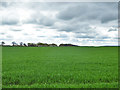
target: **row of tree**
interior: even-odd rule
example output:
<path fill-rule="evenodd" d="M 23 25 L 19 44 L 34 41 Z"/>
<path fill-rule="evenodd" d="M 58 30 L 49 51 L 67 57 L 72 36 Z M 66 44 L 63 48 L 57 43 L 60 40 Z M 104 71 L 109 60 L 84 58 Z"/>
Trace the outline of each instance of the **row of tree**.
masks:
<path fill-rule="evenodd" d="M 28 47 L 26 46 L 31 47 L 57 47 L 57 44 L 53 44 L 55 43 L 52 44 L 42 43 L 38 42 L 40 43 L 30 43 L 24 44 L 26 43 L 20 42 L 18 45 L 16 42 L 12 42 L 12 46 L 21 46 Z M 66 46 L 76 46 L 78 45 L 68 44 L 60 44 L 59 47 Z M 5 45 L 5 42 L 2 41 L 1 44 L 3 46 L 11 46 L 9 45 Z"/>
<path fill-rule="evenodd" d="M 12 44 L 12 46 L 27 46 L 25 43 L 21 42 L 19 43 L 21 44 L 17 44 L 17 43 L 13 41 Z M 9 46 L 10 45 L 6 45 L 5 44 L 4 40 L 3 42 L 2 40 L 1 45 L 4 46 L 5 45 L 5 46 Z"/>

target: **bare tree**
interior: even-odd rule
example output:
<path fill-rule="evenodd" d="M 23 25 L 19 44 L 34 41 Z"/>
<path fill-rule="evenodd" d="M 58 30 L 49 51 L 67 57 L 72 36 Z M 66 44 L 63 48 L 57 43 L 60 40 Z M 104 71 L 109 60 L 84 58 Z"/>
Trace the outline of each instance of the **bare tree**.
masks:
<path fill-rule="evenodd" d="M 1 44 L 2 46 L 6 43 L 2 41 Z"/>
<path fill-rule="evenodd" d="M 26 47 L 27 45 L 24 43 L 23 45 Z"/>
<path fill-rule="evenodd" d="M 12 42 L 13 46 L 15 46 L 16 42 L 12 41 L 14 42 Z"/>
<path fill-rule="evenodd" d="M 23 42 L 20 42 L 20 46 L 23 46 Z"/>

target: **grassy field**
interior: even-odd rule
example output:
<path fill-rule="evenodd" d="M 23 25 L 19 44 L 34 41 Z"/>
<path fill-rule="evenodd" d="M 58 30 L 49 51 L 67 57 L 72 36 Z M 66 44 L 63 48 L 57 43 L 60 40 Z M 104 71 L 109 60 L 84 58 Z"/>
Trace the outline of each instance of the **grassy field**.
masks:
<path fill-rule="evenodd" d="M 2 74 L 3 84 L 3 88 L 109 88 L 118 87 L 118 47 L 3 47 L 3 51 L 2 70 L 3 68 Z"/>

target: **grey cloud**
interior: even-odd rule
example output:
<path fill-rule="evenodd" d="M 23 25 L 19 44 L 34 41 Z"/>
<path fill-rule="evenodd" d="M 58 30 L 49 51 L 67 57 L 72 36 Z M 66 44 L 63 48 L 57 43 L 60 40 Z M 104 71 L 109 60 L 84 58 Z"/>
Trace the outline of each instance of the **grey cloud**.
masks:
<path fill-rule="evenodd" d="M 6 2 L 0 2 L 0 5 L 3 7 L 7 7 L 8 5 L 8 3 Z"/>
<path fill-rule="evenodd" d="M 39 12 L 35 11 L 37 12 L 34 12 L 28 20 L 23 23 L 28 23 L 41 25 L 46 26 L 50 26 L 54 25 L 55 22 L 52 18 L 45 16 Z"/>
<path fill-rule="evenodd" d="M 102 39 L 110 39 L 112 37 L 103 36 L 98 38 Z"/>
<path fill-rule="evenodd" d="M 17 4 L 10 2 L 1 2 L 2 5 L 1 12 L 0 16 L 2 17 L 1 21 L 2 23 L 0 24 L 5 25 L 15 25 L 19 23 L 19 22 L 20 16 L 19 18 L 20 14 L 19 16 L 18 11 L 15 11 L 18 9 L 15 9 L 19 7 L 18 6 L 14 6 Z"/>
<path fill-rule="evenodd" d="M 102 40 L 108 39 L 112 38 L 111 37 L 103 35 L 101 36 L 102 35 L 96 32 L 90 32 L 88 33 L 76 33 L 76 36 L 74 37 L 79 38 L 86 38 L 96 40 L 96 39 L 99 40 L 104 39 Z"/>
<path fill-rule="evenodd" d="M 80 3 L 75 6 L 72 5 L 67 8 L 66 9 L 61 11 L 57 14 L 57 18 L 60 20 L 62 20 L 61 23 L 63 25 L 58 26 L 60 25 L 53 27 L 55 28 L 59 30 L 59 31 L 74 32 L 76 35 L 75 38 L 81 38 L 96 39 L 94 38 L 99 39 L 107 39 L 111 37 L 109 37 L 100 35 L 96 30 L 95 28 L 91 28 L 90 26 L 95 24 L 99 25 L 98 21 L 99 22 L 101 22 L 103 24 L 107 23 L 114 20 L 117 20 L 117 6 L 116 8 L 117 3 Z M 83 33 L 86 35 L 81 35 L 81 33 Z M 98 6 L 103 6 L 101 7 Z M 76 34 L 78 34 L 79 32 L 79 35 Z"/>
<path fill-rule="evenodd" d="M 13 19 L 14 20 L 9 20 L 6 19 L 2 20 L 2 25 L 15 25 L 20 21 Z"/>
<path fill-rule="evenodd" d="M 13 6 L 14 3 L 12 2 L 0 2 L 0 5 L 3 7 L 7 8 L 8 7 Z"/>
<path fill-rule="evenodd" d="M 23 35 L 28 36 L 26 35 L 30 35 L 27 33 L 23 33 Z"/>
<path fill-rule="evenodd" d="M 85 11 L 81 8 L 77 8 L 80 6 L 77 6 L 73 7 L 69 7 L 66 9 L 62 11 L 61 10 L 57 16 L 59 18 L 65 20 L 69 20 L 75 18 L 73 17 L 77 17 L 81 14 L 79 13 L 83 14 L 84 12 Z"/>
<path fill-rule="evenodd" d="M 14 40 L 11 38 L 5 38 L 7 39 L 4 38 L 0 39 L 1 40 Z"/>
<path fill-rule="evenodd" d="M 80 32 L 76 33 L 76 36 L 74 37 L 79 38 L 87 38 L 92 39 L 96 38 L 99 34 L 95 32 L 83 33 L 78 33 Z"/>
<path fill-rule="evenodd" d="M 11 38 L 13 38 L 13 36 L 10 35 L 6 36 L 6 37 L 10 39 Z"/>
<path fill-rule="evenodd" d="M 62 2 L 45 2 L 39 3 L 37 2 L 33 2 L 26 5 L 31 9 L 33 9 L 37 11 L 42 10 L 59 10 L 64 8 L 64 9 L 68 6 L 74 3 Z M 76 4 L 77 4 L 77 3 L 76 2 Z"/>
<path fill-rule="evenodd" d="M 98 39 L 96 40 L 90 40 L 93 41 L 106 41 L 102 39 Z"/>
<path fill-rule="evenodd" d="M 55 38 L 67 38 L 68 36 L 64 34 L 60 34 L 59 36 L 52 36 Z"/>
<path fill-rule="evenodd" d="M 25 23 L 30 24 L 36 24 L 37 22 L 34 16 L 31 16 L 30 18 L 25 21 L 23 21 L 23 24 L 27 24 Z"/>
<path fill-rule="evenodd" d="M 13 29 L 10 31 L 13 31 L 18 32 L 23 30 L 17 29 Z"/>
<path fill-rule="evenodd" d="M 87 36 L 77 36 L 77 38 L 95 38 L 95 36 L 89 36 L 85 35 Z"/>
<path fill-rule="evenodd" d="M 93 32 L 93 31 L 89 25 L 90 24 L 85 23 L 87 24 L 83 24 L 79 22 L 74 23 L 74 22 L 69 23 L 71 22 L 69 22 L 60 26 L 59 25 L 55 28 L 58 29 L 60 31 L 72 32 L 79 33 L 77 32 L 82 33 L 86 33 Z"/>
<path fill-rule="evenodd" d="M 38 25 L 33 27 L 36 28 L 36 31 L 40 31 L 40 29 L 46 27 L 42 25 Z"/>
<path fill-rule="evenodd" d="M 117 20 L 117 14 L 112 12 L 113 13 L 109 13 L 101 17 L 101 23 L 106 23 L 113 20 Z"/>
<path fill-rule="evenodd" d="M 117 31 L 117 29 L 109 29 L 108 32 L 115 31 Z"/>
<path fill-rule="evenodd" d="M 40 31 L 40 29 L 36 29 L 36 31 Z"/>
<path fill-rule="evenodd" d="M 1 20 L 2 23 L 0 24 L 5 25 L 15 25 L 19 23 L 19 18 L 17 14 L 15 12 L 11 11 L 9 12 L 8 10 L 8 13 L 4 15 L 1 15 L 2 19 L 1 18 L 2 22 Z"/>
<path fill-rule="evenodd" d="M 0 33 L 1 35 L 5 35 L 5 33 Z"/>
<path fill-rule="evenodd" d="M 39 37 L 46 37 L 44 36 L 36 36 Z"/>
<path fill-rule="evenodd" d="M 45 17 L 42 18 L 37 21 L 38 24 L 41 24 L 47 26 L 51 26 L 55 23 L 54 22 L 52 19 Z"/>
<path fill-rule="evenodd" d="M 75 18 L 83 21 L 88 20 L 86 21 L 93 20 L 97 20 L 103 22 L 101 23 L 106 23 L 110 21 L 118 19 L 117 18 L 117 3 L 111 3 L 113 4 L 109 3 L 104 4 L 106 3 L 80 3 L 80 4 L 75 6 L 71 6 L 66 9 L 59 12 L 57 16 L 58 18 L 64 20 L 68 20 L 75 19 Z M 98 7 L 101 6 L 103 7 Z"/>

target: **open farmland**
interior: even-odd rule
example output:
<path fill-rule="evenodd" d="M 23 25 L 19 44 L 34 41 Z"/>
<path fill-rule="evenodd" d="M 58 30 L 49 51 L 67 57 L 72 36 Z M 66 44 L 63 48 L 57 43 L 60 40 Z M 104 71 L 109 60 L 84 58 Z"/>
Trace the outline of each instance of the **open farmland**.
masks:
<path fill-rule="evenodd" d="M 106 88 L 104 87 L 109 88 L 118 87 L 118 47 L 3 47 L 3 49 L 2 72 L 3 88 Z"/>

